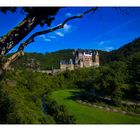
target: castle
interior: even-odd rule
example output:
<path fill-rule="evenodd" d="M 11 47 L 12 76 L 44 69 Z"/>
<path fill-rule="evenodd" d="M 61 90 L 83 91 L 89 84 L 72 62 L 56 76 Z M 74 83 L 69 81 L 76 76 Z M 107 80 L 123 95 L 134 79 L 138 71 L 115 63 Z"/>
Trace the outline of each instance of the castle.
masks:
<path fill-rule="evenodd" d="M 73 70 L 77 68 L 90 67 L 98 67 L 100 66 L 99 55 L 98 51 L 94 51 L 94 52 L 90 50 L 85 50 L 77 49 L 79 50 L 75 50 L 73 53 L 73 58 L 72 58 L 68 61 L 60 61 L 60 69 L 61 71 L 68 70 Z"/>

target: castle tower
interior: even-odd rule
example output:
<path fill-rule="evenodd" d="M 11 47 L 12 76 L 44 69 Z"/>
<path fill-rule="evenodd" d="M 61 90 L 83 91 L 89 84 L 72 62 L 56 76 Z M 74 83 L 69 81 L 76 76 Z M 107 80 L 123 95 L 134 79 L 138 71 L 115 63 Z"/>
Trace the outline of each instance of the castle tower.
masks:
<path fill-rule="evenodd" d="M 75 50 L 74 59 L 75 68 L 83 67 L 83 61 L 82 63 L 83 59 L 83 54 L 82 50 Z"/>
<path fill-rule="evenodd" d="M 83 57 L 84 67 L 89 67 L 93 66 L 93 61 L 92 56 L 93 58 L 92 51 L 86 50 L 85 50 L 83 54 Z"/>
<path fill-rule="evenodd" d="M 84 65 L 82 60 L 79 60 L 79 67 L 82 68 L 83 68 Z"/>
<path fill-rule="evenodd" d="M 66 70 L 66 66 L 67 66 L 65 62 L 66 61 L 60 61 L 60 69 L 61 71 L 65 71 Z"/>
<path fill-rule="evenodd" d="M 98 67 L 99 67 L 100 63 L 98 50 L 97 52 L 96 50 L 95 55 L 95 61 L 94 65 Z"/>
<path fill-rule="evenodd" d="M 74 70 L 74 66 L 73 61 L 71 58 L 69 61 L 69 65 L 67 65 L 69 70 Z"/>

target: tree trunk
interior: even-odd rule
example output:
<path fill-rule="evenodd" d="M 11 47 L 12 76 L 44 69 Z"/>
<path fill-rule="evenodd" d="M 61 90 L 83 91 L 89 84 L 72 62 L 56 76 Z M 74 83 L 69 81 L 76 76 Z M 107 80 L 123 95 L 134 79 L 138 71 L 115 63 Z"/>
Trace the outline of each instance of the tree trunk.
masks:
<path fill-rule="evenodd" d="M 28 15 L 19 25 L 14 28 L 4 36 L 2 38 L 0 41 L 0 55 L 1 57 L 7 53 L 16 45 L 24 38 L 38 25 L 40 21 L 37 17 Z"/>
<path fill-rule="evenodd" d="M 2 79 L 3 79 L 4 75 L 4 71 L 0 65 L 0 84 Z"/>

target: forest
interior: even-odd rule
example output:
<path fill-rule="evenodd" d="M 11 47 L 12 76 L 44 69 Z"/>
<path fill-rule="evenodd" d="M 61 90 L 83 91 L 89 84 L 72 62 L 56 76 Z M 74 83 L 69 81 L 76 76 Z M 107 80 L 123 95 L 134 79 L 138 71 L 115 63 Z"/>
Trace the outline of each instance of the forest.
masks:
<path fill-rule="evenodd" d="M 110 60 L 103 64 L 98 68 L 85 68 L 77 69 L 73 71 L 66 71 L 52 76 L 45 74 L 37 72 L 33 72 L 32 69 L 28 69 L 21 67 L 16 66 L 19 62 L 13 66 L 16 68 L 14 70 L 8 71 L 1 76 L 0 91 L 0 123 L 5 123 L 34 124 L 55 123 L 60 124 L 72 124 L 77 122 L 76 118 L 67 108 L 63 103 L 59 104 L 53 97 L 52 94 L 54 91 L 68 89 L 78 89 L 81 91 L 79 93 L 72 96 L 72 100 L 76 101 L 77 100 L 85 101 L 90 103 L 117 108 L 120 110 L 126 111 L 127 115 L 131 115 L 137 118 L 137 115 L 140 114 L 140 109 L 139 105 L 140 99 L 140 52 L 138 51 L 139 47 L 138 43 L 139 39 L 138 39 L 128 44 L 117 50 L 111 52 L 107 52 L 111 58 L 122 56 L 120 60 L 116 59 Z M 53 56 L 54 61 L 50 62 L 52 65 L 55 61 L 57 62 L 63 58 L 63 52 L 65 57 L 65 58 L 69 58 L 71 50 L 64 51 L 66 50 L 44 55 L 42 54 L 33 54 L 28 56 L 33 57 L 38 61 L 43 57 Z M 140 123 L 140 120 L 131 122 L 132 123 Z M 134 104 L 129 104 L 129 102 L 133 102 Z M 42 64 L 46 65 L 45 64 L 45 60 Z M 129 54 L 126 57 L 125 54 Z M 67 52 L 67 57 L 65 54 Z M 110 54 L 115 54 L 115 56 L 113 55 Z M 58 58 L 57 56 L 61 56 Z M 39 56 L 41 56 L 39 60 Z"/>

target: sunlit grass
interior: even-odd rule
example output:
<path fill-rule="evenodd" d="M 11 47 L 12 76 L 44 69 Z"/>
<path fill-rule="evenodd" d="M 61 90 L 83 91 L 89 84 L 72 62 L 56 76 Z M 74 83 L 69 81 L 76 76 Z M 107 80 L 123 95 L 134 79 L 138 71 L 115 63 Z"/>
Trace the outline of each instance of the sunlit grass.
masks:
<path fill-rule="evenodd" d="M 131 116 L 118 113 L 112 112 L 110 112 L 103 110 L 92 107 L 78 103 L 70 98 L 76 92 L 80 92 L 79 90 L 69 89 L 65 89 L 67 90 L 62 90 L 56 91 L 52 93 L 52 97 L 60 104 L 61 104 L 65 105 L 71 114 L 75 116 L 76 119 L 78 124 L 112 124 L 112 123 L 115 124 L 136 124 L 136 123 L 140 124 L 140 118 L 135 116 Z"/>

